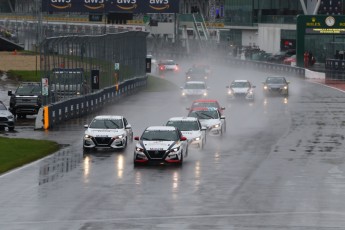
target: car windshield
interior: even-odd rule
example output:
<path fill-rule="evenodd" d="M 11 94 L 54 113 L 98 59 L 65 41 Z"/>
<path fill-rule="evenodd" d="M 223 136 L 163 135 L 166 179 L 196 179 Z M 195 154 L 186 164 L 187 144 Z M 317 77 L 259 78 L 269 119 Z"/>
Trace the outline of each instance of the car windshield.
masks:
<path fill-rule="evenodd" d="M 249 82 L 232 82 L 231 85 L 231 87 L 236 88 L 249 88 L 250 86 Z"/>
<path fill-rule="evenodd" d="M 121 119 L 94 119 L 91 123 L 89 127 L 91 128 L 98 129 L 119 129 L 123 128 L 123 124 Z"/>
<path fill-rule="evenodd" d="M 199 83 L 186 83 L 184 87 L 184 89 L 206 89 L 206 88 L 205 84 Z"/>
<path fill-rule="evenodd" d="M 175 65 L 175 62 L 171 60 L 167 60 L 169 61 L 163 61 L 159 64 L 168 65 Z"/>
<path fill-rule="evenodd" d="M 174 130 L 145 130 L 141 137 L 141 140 L 152 140 L 169 141 L 176 141 L 180 138 L 178 138 L 178 133 Z"/>
<path fill-rule="evenodd" d="M 22 85 L 17 88 L 16 93 L 17 94 L 25 95 L 28 94 L 40 94 L 41 90 L 41 88 L 39 84 L 29 84 L 27 85 Z"/>
<path fill-rule="evenodd" d="M 199 119 L 217 119 L 219 118 L 219 114 L 217 110 L 205 110 L 200 111 L 191 111 L 188 116 L 191 117 L 195 117 Z"/>
<path fill-rule="evenodd" d="M 279 84 L 286 83 L 285 79 L 284 78 L 274 77 L 270 77 L 272 78 L 267 78 L 266 82 L 269 83 Z"/>
<path fill-rule="evenodd" d="M 205 74 L 205 69 L 201 68 L 199 68 L 193 67 L 195 68 L 191 68 L 188 70 L 188 74 Z"/>
<path fill-rule="evenodd" d="M 194 104 L 193 102 L 192 108 L 199 107 L 206 107 L 206 108 L 210 107 L 214 107 L 218 108 L 219 107 L 217 103 L 215 102 L 195 102 Z"/>
<path fill-rule="evenodd" d="M 6 106 L 4 104 L 0 103 L 0 110 L 7 110 Z"/>
<path fill-rule="evenodd" d="M 177 121 L 168 121 L 166 125 L 169 126 L 173 126 L 177 128 L 181 131 L 194 131 L 199 130 L 199 126 L 197 121 L 181 121 L 175 120 Z"/>

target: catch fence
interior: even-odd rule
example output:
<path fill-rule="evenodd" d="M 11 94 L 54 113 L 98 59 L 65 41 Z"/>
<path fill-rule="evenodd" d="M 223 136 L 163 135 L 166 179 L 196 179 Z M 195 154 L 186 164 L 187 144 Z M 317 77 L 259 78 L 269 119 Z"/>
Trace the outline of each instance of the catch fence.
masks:
<path fill-rule="evenodd" d="M 95 92 L 102 89 L 113 86 L 118 86 L 121 82 L 146 75 L 146 55 L 147 51 L 146 44 L 146 39 L 147 33 L 140 31 L 129 31 L 119 33 L 99 35 L 77 35 L 52 37 L 44 39 L 40 46 L 40 52 L 42 87 L 43 89 L 42 94 L 47 104 Z"/>

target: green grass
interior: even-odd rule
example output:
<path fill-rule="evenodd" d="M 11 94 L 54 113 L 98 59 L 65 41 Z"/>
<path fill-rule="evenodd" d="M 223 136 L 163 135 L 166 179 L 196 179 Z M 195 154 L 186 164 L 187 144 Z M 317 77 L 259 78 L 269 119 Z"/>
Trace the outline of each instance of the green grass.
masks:
<path fill-rule="evenodd" d="M 51 154 L 56 151 L 60 148 L 59 144 L 55 142 L 46 140 L 19 139 L 13 138 L 0 137 L 0 174 L 21 166 L 34 161 Z"/>
<path fill-rule="evenodd" d="M 148 77 L 147 88 L 143 91 L 148 92 L 158 92 L 175 91 L 179 89 L 179 87 L 178 86 L 171 82 L 162 78 L 150 75 Z"/>
<path fill-rule="evenodd" d="M 11 79 L 19 81 L 30 82 L 40 82 L 41 80 L 40 73 L 39 69 L 38 71 L 34 70 L 26 71 L 28 70 L 10 70 L 7 72 L 7 76 Z"/>

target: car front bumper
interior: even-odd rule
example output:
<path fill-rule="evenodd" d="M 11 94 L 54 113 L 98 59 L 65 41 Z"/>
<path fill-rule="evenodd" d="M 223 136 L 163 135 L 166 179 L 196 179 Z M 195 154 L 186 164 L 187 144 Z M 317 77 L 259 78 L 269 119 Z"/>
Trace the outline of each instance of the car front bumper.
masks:
<path fill-rule="evenodd" d="M 84 136 L 83 147 L 86 148 L 92 149 L 95 148 L 101 148 L 116 149 L 120 149 L 125 147 L 126 145 L 126 141 L 125 137 L 123 138 L 116 138 L 116 139 L 108 137 L 99 137 L 85 138 Z"/>
<path fill-rule="evenodd" d="M 151 163 L 155 164 L 174 163 L 181 163 L 182 161 L 182 151 L 180 150 L 176 152 L 171 152 L 167 154 L 165 151 L 148 151 L 142 152 L 138 151 L 134 151 L 134 163 L 141 164 L 147 164 Z"/>

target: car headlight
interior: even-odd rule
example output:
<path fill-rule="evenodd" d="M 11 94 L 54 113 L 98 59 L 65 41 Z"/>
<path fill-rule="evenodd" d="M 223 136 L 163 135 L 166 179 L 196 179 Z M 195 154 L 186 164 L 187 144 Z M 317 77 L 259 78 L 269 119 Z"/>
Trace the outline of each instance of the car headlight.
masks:
<path fill-rule="evenodd" d="M 10 120 L 14 119 L 14 116 L 13 115 L 9 115 L 7 118 Z"/>
<path fill-rule="evenodd" d="M 232 95 L 233 93 L 233 91 L 232 90 L 228 90 L 228 95 Z"/>
<path fill-rule="evenodd" d="M 198 141 L 202 138 L 199 137 L 194 138 L 195 141 Z"/>
<path fill-rule="evenodd" d="M 263 87 L 265 91 L 266 89 L 267 91 L 268 87 L 266 85 Z"/>
<path fill-rule="evenodd" d="M 206 96 L 207 96 L 207 92 L 204 92 L 203 95 Z"/>
<path fill-rule="evenodd" d="M 137 147 L 134 149 L 138 152 L 144 152 L 144 149 L 140 147 Z"/>
<path fill-rule="evenodd" d="M 124 137 L 124 135 L 117 135 L 119 136 L 114 136 L 113 139 L 120 139 Z"/>
<path fill-rule="evenodd" d="M 288 86 L 285 86 L 283 87 L 285 91 L 286 90 L 288 89 Z"/>
<path fill-rule="evenodd" d="M 85 134 L 84 138 L 92 138 L 93 136 L 86 134 Z"/>
<path fill-rule="evenodd" d="M 182 96 L 185 96 L 187 94 L 184 92 L 182 92 Z"/>
<path fill-rule="evenodd" d="M 174 148 L 170 151 L 173 152 L 178 152 L 180 149 L 180 147 L 175 147 L 177 148 Z"/>
<path fill-rule="evenodd" d="M 249 92 L 248 90 L 248 94 L 251 95 L 253 94 L 253 91 L 250 90 Z"/>
<path fill-rule="evenodd" d="M 217 125 L 213 125 L 212 128 L 219 128 L 220 126 L 220 124 L 215 124 Z"/>

